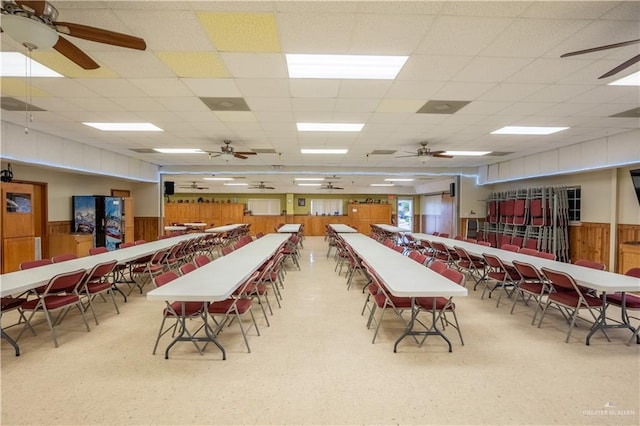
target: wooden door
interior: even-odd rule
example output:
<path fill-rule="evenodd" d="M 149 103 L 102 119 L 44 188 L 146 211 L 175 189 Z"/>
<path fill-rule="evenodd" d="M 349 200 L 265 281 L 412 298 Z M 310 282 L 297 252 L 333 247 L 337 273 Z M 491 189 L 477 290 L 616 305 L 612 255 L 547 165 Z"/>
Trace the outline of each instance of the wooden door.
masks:
<path fill-rule="evenodd" d="M 21 262 L 35 260 L 34 245 L 35 230 L 34 219 L 34 188 L 32 184 L 9 183 L 2 183 L 2 203 L 0 207 L 2 212 L 0 219 L 2 227 L 2 274 L 18 270 Z"/>

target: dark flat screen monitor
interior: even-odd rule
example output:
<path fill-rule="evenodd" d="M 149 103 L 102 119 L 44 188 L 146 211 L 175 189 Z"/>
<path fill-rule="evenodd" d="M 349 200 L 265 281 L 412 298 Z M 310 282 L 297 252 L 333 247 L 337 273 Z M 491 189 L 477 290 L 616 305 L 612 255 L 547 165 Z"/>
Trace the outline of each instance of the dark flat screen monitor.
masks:
<path fill-rule="evenodd" d="M 640 204 L 640 169 L 633 169 L 635 170 L 630 170 L 631 177 L 638 201 Z"/>

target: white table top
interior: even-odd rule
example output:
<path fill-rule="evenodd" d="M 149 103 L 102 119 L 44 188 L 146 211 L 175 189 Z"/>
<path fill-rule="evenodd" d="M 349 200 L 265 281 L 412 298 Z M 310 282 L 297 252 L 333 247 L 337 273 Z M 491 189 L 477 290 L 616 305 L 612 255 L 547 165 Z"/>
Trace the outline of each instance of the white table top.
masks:
<path fill-rule="evenodd" d="M 244 226 L 244 224 L 230 224 L 232 225 L 227 225 L 211 228 L 205 230 L 205 232 L 210 233 L 222 233 L 231 231 L 240 227 Z"/>
<path fill-rule="evenodd" d="M 373 268 L 394 296 L 403 297 L 436 297 L 467 296 L 467 289 L 407 257 L 362 234 L 345 234 L 341 236 L 363 260 Z"/>
<path fill-rule="evenodd" d="M 147 299 L 151 300 L 174 301 L 192 301 L 196 302 L 217 301 L 227 299 L 237 287 L 241 284 L 267 260 L 273 255 L 283 242 L 287 240 L 289 236 L 275 233 L 266 235 L 236 250 L 225 256 L 219 258 L 173 281 L 147 293 Z"/>
<path fill-rule="evenodd" d="M 335 232 L 340 233 L 356 233 L 359 231 L 347 225 L 343 224 L 329 224 L 329 225 Z"/>
<path fill-rule="evenodd" d="M 277 232 L 280 233 L 294 233 L 299 232 L 301 224 L 286 224 L 278 228 Z"/>
<path fill-rule="evenodd" d="M 403 233 L 410 232 L 410 230 L 408 229 L 398 227 L 390 225 L 384 224 L 374 224 L 373 226 L 377 227 L 385 231 L 393 233 Z"/>
<path fill-rule="evenodd" d="M 530 263 L 539 269 L 543 267 L 567 273 L 575 279 L 577 283 L 585 287 L 593 289 L 597 291 L 608 293 L 617 292 L 640 292 L 640 279 L 620 274 L 605 271 L 601 271 L 576 265 L 513 252 L 492 247 L 488 247 L 476 244 L 458 240 L 419 233 L 411 233 L 416 239 L 421 240 L 437 241 L 441 242 L 450 248 L 457 246 L 461 247 L 471 254 L 478 255 L 485 253 L 495 255 L 505 262 L 510 263 L 514 260 Z"/>
<path fill-rule="evenodd" d="M 58 274 L 83 269 L 88 270 L 99 263 L 115 260 L 120 264 L 151 254 L 160 249 L 168 248 L 181 241 L 191 239 L 203 234 L 194 233 L 167 238 L 105 253 L 84 257 L 63 262 L 39 267 L 21 271 L 17 271 L 0 275 L 0 295 L 3 296 L 15 295 L 47 283 L 49 279 Z"/>
<path fill-rule="evenodd" d="M 183 226 L 174 225 L 170 226 L 165 226 L 164 229 L 166 231 L 183 231 L 187 229 L 187 226 Z"/>
<path fill-rule="evenodd" d="M 207 223 L 197 222 L 199 223 L 182 223 L 186 226 L 191 227 L 199 227 L 203 228 L 207 226 Z"/>

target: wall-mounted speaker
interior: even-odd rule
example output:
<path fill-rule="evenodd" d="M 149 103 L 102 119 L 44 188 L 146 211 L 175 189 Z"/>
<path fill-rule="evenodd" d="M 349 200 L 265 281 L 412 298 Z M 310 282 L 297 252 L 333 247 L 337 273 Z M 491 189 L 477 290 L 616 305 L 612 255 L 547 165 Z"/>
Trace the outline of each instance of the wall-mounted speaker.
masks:
<path fill-rule="evenodd" d="M 165 181 L 164 184 L 164 195 L 173 195 L 174 193 L 174 182 L 172 181 Z"/>
<path fill-rule="evenodd" d="M 449 194 L 451 197 L 455 197 L 455 184 L 453 181 L 451 184 L 450 182 Z"/>

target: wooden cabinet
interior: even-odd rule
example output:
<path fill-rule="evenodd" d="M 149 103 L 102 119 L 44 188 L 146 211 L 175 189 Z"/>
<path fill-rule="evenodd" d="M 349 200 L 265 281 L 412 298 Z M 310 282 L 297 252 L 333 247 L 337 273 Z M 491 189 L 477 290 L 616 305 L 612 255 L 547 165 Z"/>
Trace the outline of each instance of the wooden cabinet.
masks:
<path fill-rule="evenodd" d="M 241 203 L 169 203 L 164 205 L 164 226 L 168 226 L 172 223 L 180 223 L 201 222 L 216 226 L 220 226 L 232 223 L 243 223 L 245 205 Z"/>
<path fill-rule="evenodd" d="M 636 267 L 640 267 L 640 241 L 638 242 L 627 242 L 620 244 L 619 259 L 619 264 L 618 273 L 622 274 L 626 273 L 630 269 Z"/>
<path fill-rule="evenodd" d="M 49 255 L 52 257 L 59 255 L 70 253 L 74 254 L 79 257 L 89 256 L 89 249 L 93 247 L 93 236 L 90 234 L 51 234 L 49 240 Z"/>
<path fill-rule="evenodd" d="M 21 262 L 35 260 L 35 248 L 34 203 L 34 192 L 33 185 L 28 184 L 10 183 L 2 182 L 1 187 L 0 216 L 2 235 L 2 274 L 18 270 Z"/>
<path fill-rule="evenodd" d="M 371 229 L 370 224 L 391 224 L 391 205 L 387 204 L 349 204 L 348 209 L 349 225 L 357 229 L 360 233 L 368 234 Z"/>
<path fill-rule="evenodd" d="M 135 242 L 135 226 L 134 213 L 133 198 L 127 197 L 123 198 L 124 202 L 124 242 Z"/>

